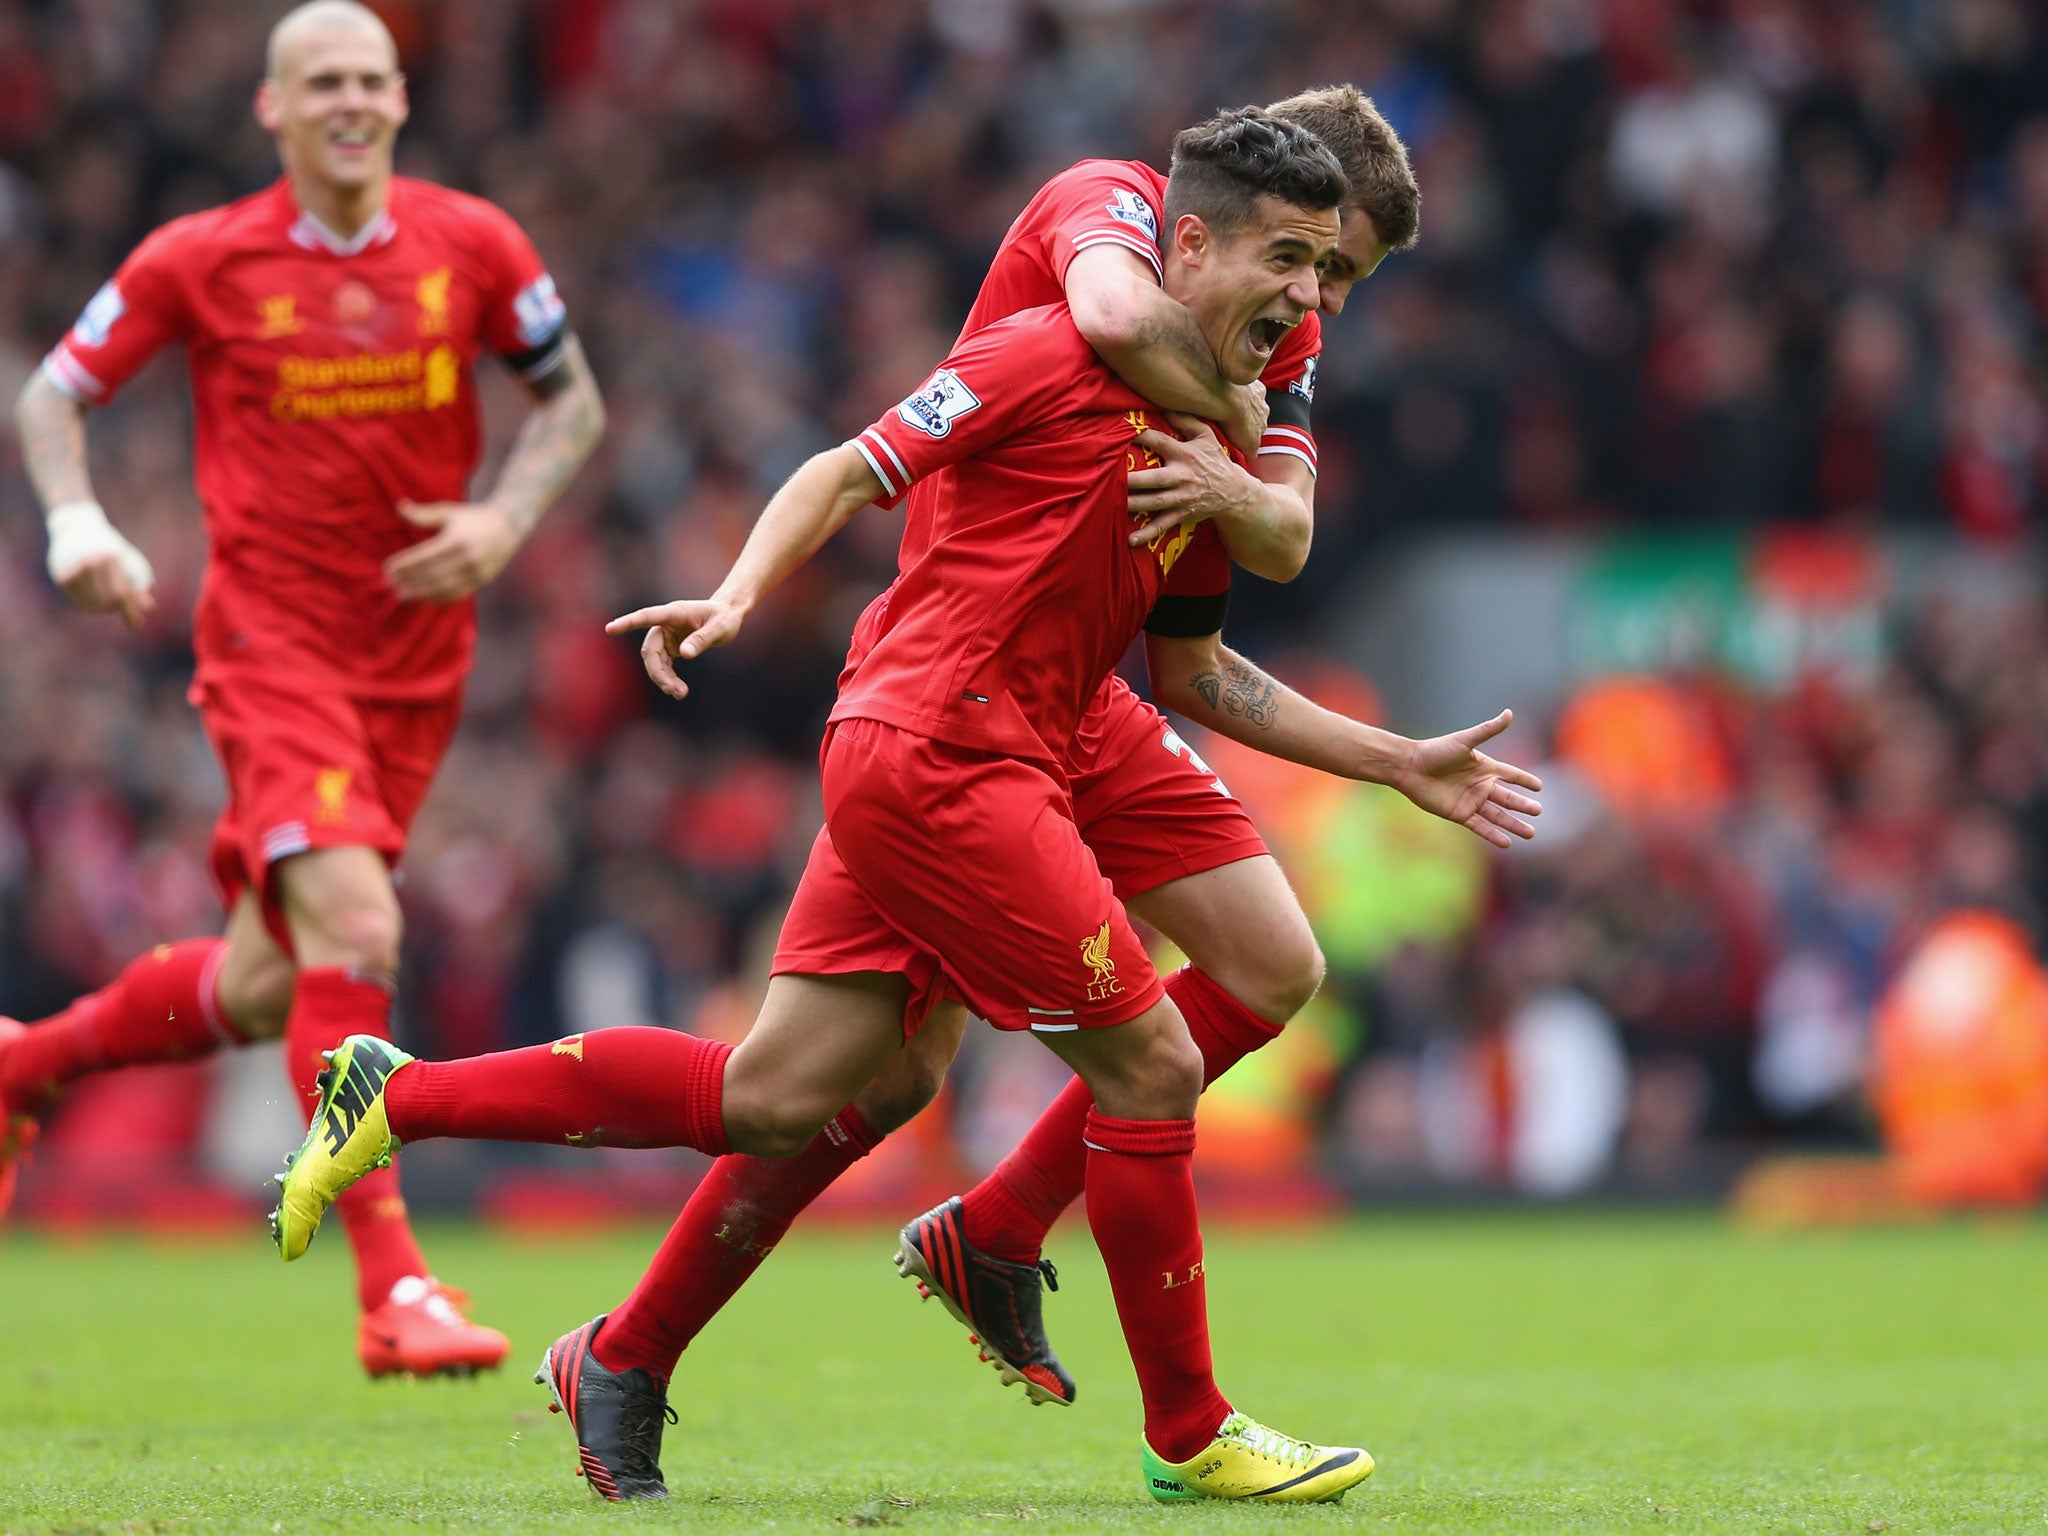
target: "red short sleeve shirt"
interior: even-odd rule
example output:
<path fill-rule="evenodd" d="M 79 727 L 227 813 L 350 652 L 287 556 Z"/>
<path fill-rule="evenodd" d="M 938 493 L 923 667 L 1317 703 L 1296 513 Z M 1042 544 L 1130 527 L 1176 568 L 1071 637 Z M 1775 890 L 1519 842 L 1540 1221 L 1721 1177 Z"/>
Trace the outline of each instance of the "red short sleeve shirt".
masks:
<path fill-rule="evenodd" d="M 994 323 L 962 341 L 925 384 L 857 437 L 855 444 L 891 496 L 906 495 L 927 536 L 862 619 L 832 718 L 876 718 L 956 745 L 1057 763 L 1088 700 L 1112 668 L 1179 567 L 1221 559 L 1221 546 L 1207 523 L 1131 549 L 1125 478 L 1146 456 L 1133 439 L 1146 429 L 1172 430 L 1095 357 L 1063 306 L 1038 307 Z"/>
<path fill-rule="evenodd" d="M 106 403 L 154 353 L 177 341 L 186 345 L 196 416 L 195 466 L 211 554 L 194 631 L 200 681 L 219 681 L 249 669 L 373 699 L 431 698 L 449 694 L 467 670 L 474 637 L 473 605 L 401 602 L 382 577 L 383 561 L 428 534 L 400 516 L 399 503 L 466 500 L 481 441 L 472 367 L 481 351 L 497 353 L 528 378 L 557 366 L 567 333 L 563 304 L 533 247 L 509 216 L 483 200 L 421 182 L 394 178 L 384 214 L 346 243 L 299 210 L 285 181 L 242 201 L 173 222 L 147 238 L 89 304 L 43 365 L 57 386 L 87 403 Z"/>

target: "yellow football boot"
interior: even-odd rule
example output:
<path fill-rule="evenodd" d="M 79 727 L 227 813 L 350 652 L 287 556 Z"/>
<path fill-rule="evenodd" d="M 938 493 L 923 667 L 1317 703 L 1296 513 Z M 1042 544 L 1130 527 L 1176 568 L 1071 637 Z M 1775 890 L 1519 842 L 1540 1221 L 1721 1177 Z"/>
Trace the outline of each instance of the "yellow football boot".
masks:
<path fill-rule="evenodd" d="M 390 1132 L 384 1093 L 388 1076 L 416 1059 L 383 1039 L 353 1034 L 325 1056 L 329 1064 L 317 1078 L 320 1094 L 305 1141 L 286 1161 L 286 1172 L 277 1176 L 282 1198 L 270 1217 L 272 1235 L 286 1263 L 304 1255 L 327 1210 L 344 1191 L 369 1172 L 389 1166 L 400 1145 Z"/>
<path fill-rule="evenodd" d="M 1161 1502 L 1201 1499 L 1252 1499 L 1276 1502 L 1334 1502 L 1374 1472 L 1375 1462 L 1366 1450 L 1350 1447 L 1326 1447 L 1291 1439 L 1261 1425 L 1243 1413 L 1232 1413 L 1218 1428 L 1215 1439 L 1193 1458 L 1178 1464 L 1166 1462 L 1141 1440 L 1141 1468 L 1149 1493 Z"/>

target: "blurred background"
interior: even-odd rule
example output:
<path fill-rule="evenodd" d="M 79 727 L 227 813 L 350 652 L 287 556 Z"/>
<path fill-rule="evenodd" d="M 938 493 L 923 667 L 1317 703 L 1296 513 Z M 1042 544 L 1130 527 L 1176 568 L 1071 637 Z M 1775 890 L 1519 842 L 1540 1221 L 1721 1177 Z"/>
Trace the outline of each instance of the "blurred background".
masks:
<path fill-rule="evenodd" d="M 1317 699 L 1417 735 L 1516 709 L 1504 755 L 1539 766 L 1550 788 L 1538 843 L 1498 856 L 1384 791 L 1320 778 L 1215 741 L 1200 747 L 1258 817 L 1316 921 L 1331 977 L 1310 1011 L 1205 1100 L 1201 1170 L 1213 1195 L 1255 1202 L 1722 1197 L 1797 1219 L 1878 1210 L 1896 1198 L 2032 1202 L 2047 1169 L 2048 615 L 2036 551 L 2048 485 L 2048 26 L 2025 0 L 695 0 L 372 0 L 398 36 L 414 102 L 400 169 L 486 194 L 518 217 L 554 272 L 610 403 L 608 441 L 486 601 L 465 726 L 408 855 L 401 1039 L 445 1056 L 633 1022 L 742 1033 L 817 816 L 814 751 L 852 618 L 891 575 L 898 523 L 871 508 L 668 705 L 601 621 L 640 602 L 709 589 L 783 475 L 885 410 L 943 355 L 1002 231 L 1042 179 L 1088 155 L 1163 159 L 1174 129 L 1222 108 L 1345 79 L 1368 91 L 1410 145 L 1423 191 L 1422 234 L 1330 324 L 1315 416 L 1323 467 L 1310 569 L 1287 589 L 1239 578 L 1229 641 Z M 93 466 L 104 505 L 157 565 L 161 615 L 142 635 L 67 610 L 44 575 L 42 524 L 0 423 L 0 1012 L 35 1019 L 107 980 L 136 951 L 218 925 L 204 854 L 222 783 L 184 692 L 202 539 L 189 473 L 190 402 L 174 355 L 92 421 Z M 156 223 L 266 185 L 277 164 L 248 108 L 274 6 L 235 0 L 0 0 L 0 395 L 11 396 L 122 256 Z M 24 1211 L 52 1221 L 229 1214 L 299 1131 L 273 1051 L 176 1068 L 191 1092 L 164 1096 L 135 1073 L 83 1086 L 54 1121 L 24 1185 Z M 509 1219 L 670 1206 L 699 1165 L 689 1156 L 438 1146 L 406 1162 L 416 1203 L 476 1203 Z M 1060 1084 L 1049 1054 L 976 1030 L 945 1099 L 834 1195 L 900 1202 L 995 1160 Z M 137 1140 L 189 1177 L 112 1207 L 91 1170 Z M 524 398 L 492 371 L 486 401 L 501 446 Z"/>

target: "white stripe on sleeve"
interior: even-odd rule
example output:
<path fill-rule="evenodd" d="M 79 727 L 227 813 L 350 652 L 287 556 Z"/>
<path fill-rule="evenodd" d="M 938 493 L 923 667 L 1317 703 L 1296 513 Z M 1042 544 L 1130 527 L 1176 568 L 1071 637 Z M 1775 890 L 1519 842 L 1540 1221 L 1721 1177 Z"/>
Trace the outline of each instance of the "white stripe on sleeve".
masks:
<path fill-rule="evenodd" d="M 908 468 L 883 434 L 870 427 L 864 435 L 871 437 L 894 465 L 906 488 L 916 477 Z"/>
<path fill-rule="evenodd" d="M 1307 452 L 1292 446 L 1277 445 L 1267 446 L 1262 444 L 1257 456 L 1284 455 L 1296 457 L 1309 467 L 1313 474 L 1319 474 L 1319 468 L 1315 459 Z"/>
<path fill-rule="evenodd" d="M 1073 241 L 1077 253 L 1081 250 L 1104 244 L 1115 244 L 1131 250 L 1143 257 L 1157 274 L 1163 278 L 1162 260 L 1157 248 L 1137 235 L 1121 230 L 1089 231 Z"/>
<path fill-rule="evenodd" d="M 66 345 L 60 344 L 43 359 L 42 372 L 60 392 L 81 403 L 95 405 L 106 398 L 106 387 L 99 379 L 77 361 Z"/>
<path fill-rule="evenodd" d="M 899 493 L 899 487 L 893 483 L 889 472 L 878 459 L 865 440 L 868 434 L 864 433 L 849 442 L 856 449 L 868 464 L 882 485 L 886 494 L 893 497 Z"/>

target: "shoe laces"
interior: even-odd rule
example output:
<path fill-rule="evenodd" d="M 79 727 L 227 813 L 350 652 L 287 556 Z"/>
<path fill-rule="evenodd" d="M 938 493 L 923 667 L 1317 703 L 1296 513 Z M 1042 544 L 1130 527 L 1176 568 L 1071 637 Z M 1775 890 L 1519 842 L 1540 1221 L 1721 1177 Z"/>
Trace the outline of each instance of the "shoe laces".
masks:
<path fill-rule="evenodd" d="M 655 1410 L 645 1413 L 622 1431 L 619 1455 L 622 1470 L 629 1476 L 651 1478 L 659 1476 L 659 1445 L 663 1423 L 674 1425 L 680 1422 L 676 1410 L 668 1403 L 665 1388 L 655 1387 L 645 1394 L 653 1399 L 649 1407 Z M 626 1389 L 637 1397 L 642 1393 L 630 1386 Z"/>
<path fill-rule="evenodd" d="M 1234 1413 L 1218 1428 L 1218 1438 L 1233 1440 L 1253 1452 L 1285 1464 L 1304 1465 L 1313 1459 L 1317 1449 L 1313 1444 L 1291 1438 L 1260 1424 L 1244 1413 Z"/>
<path fill-rule="evenodd" d="M 1047 1290 L 1057 1292 L 1059 1288 L 1056 1268 L 1050 1259 L 1041 1258 L 1036 1266 L 1043 1277 Z"/>

